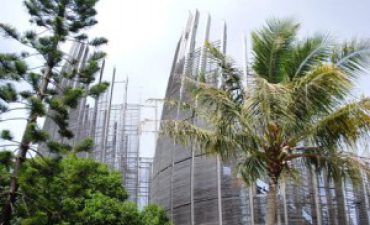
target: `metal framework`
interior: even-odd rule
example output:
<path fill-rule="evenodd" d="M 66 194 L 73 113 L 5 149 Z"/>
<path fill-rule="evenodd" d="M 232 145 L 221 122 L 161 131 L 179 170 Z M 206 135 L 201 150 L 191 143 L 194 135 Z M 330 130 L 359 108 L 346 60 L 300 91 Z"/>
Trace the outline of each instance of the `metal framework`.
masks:
<path fill-rule="evenodd" d="M 157 141 L 153 167 L 153 175 L 151 195 L 151 200 L 165 208 L 168 214 L 176 225 L 196 225 L 200 224 L 219 225 L 234 225 L 243 224 L 260 225 L 265 224 L 266 202 L 267 198 L 268 184 L 262 180 L 258 181 L 254 186 L 246 188 L 241 180 L 233 175 L 233 164 L 221 162 L 219 158 L 205 155 L 193 145 L 183 146 L 164 136 L 160 136 Z M 370 191 L 369 177 L 365 173 L 360 186 L 354 186 L 348 181 L 336 183 L 330 182 L 326 179 L 325 173 L 319 174 L 302 166 L 302 161 L 295 161 L 292 166 L 300 170 L 302 177 L 301 181 L 286 180 L 279 188 L 278 225 L 307 225 L 311 224 L 324 225 L 355 225 L 369 224 L 370 205 L 369 207 Z M 217 68 L 205 49 L 204 43 L 200 43 L 200 47 L 196 48 L 195 40 L 199 22 L 199 14 L 197 10 L 194 14 L 190 14 L 184 31 L 177 45 L 166 92 L 166 98 L 187 102 L 191 101 L 184 77 L 196 78 L 201 73 L 205 74 L 208 82 L 217 85 L 222 81 L 216 79 Z M 192 118 L 190 112 L 174 106 L 165 104 L 163 108 L 162 120 L 175 119 L 179 120 Z M 212 43 L 224 53 L 226 52 L 226 25 L 224 22 L 220 40 Z M 208 42 L 211 19 L 208 15 L 203 40 Z M 244 66 L 244 79 L 248 81 L 247 57 L 245 51 Z M 193 118 L 192 123 L 205 126 L 200 119 Z M 245 38 L 243 36 L 243 47 L 246 52 Z"/>
<path fill-rule="evenodd" d="M 116 81 L 116 71 L 114 68 L 111 82 L 110 89 L 98 98 L 94 100 L 83 98 L 75 109 L 70 110 L 70 129 L 74 132 L 75 136 L 70 140 L 61 139 L 57 131 L 57 126 L 50 117 L 46 118 L 44 125 L 44 129 L 50 132 L 52 139 L 62 141 L 73 146 L 84 138 L 90 137 L 94 139 L 94 148 L 92 152 L 88 153 L 79 153 L 79 157 L 86 157 L 95 159 L 106 164 L 111 168 L 121 173 L 123 178 L 123 186 L 127 189 L 129 196 L 129 200 L 137 203 L 139 207 L 144 207 L 149 201 L 149 196 L 151 183 L 152 165 L 152 158 L 141 158 L 139 152 L 140 148 L 141 104 L 127 104 L 127 97 L 128 79 L 124 81 Z M 77 68 L 82 68 L 88 56 L 88 47 L 83 44 L 75 44 L 72 48 L 70 55 L 79 63 Z M 68 82 L 65 80 L 62 85 L 63 88 L 70 86 L 78 86 L 82 84 Z M 38 149 L 44 154 L 50 154 L 45 146 L 41 145 Z M 105 62 L 103 62 L 98 83 L 101 82 L 104 71 Z M 62 69 L 69 70 L 75 68 L 67 64 Z M 119 99 L 121 102 L 117 104 L 112 100 Z M 54 113 L 50 110 L 49 114 Z"/>

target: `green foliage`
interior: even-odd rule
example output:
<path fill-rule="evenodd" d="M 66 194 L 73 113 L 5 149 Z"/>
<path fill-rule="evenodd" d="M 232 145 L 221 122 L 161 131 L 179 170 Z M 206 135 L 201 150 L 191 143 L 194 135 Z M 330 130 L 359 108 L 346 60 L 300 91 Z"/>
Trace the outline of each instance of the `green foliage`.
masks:
<path fill-rule="evenodd" d="M 18 201 L 16 208 L 17 215 L 15 220 L 20 224 L 35 225 L 63 225 L 67 224 L 86 225 L 171 225 L 163 209 L 155 205 L 149 205 L 141 213 L 135 204 L 127 201 L 128 196 L 126 191 L 122 186 L 122 178 L 119 173 L 110 171 L 107 166 L 93 160 L 78 158 L 73 154 L 62 159 L 57 157 L 53 159 L 36 157 L 27 161 L 20 174 L 19 181 L 23 201 Z M 13 156 L 9 153 L 3 154 L 0 151 L 0 160 L 3 159 L 11 160 Z"/>
<path fill-rule="evenodd" d="M 88 37 L 86 34 L 81 34 L 76 36 L 75 35 L 75 39 L 79 41 L 83 41 L 89 38 Z"/>
<path fill-rule="evenodd" d="M 63 93 L 62 102 L 63 105 L 68 106 L 72 108 L 78 107 L 77 106 L 78 104 L 80 99 L 82 96 L 84 91 L 83 88 L 78 88 L 66 87 Z"/>
<path fill-rule="evenodd" d="M 122 186 L 122 176 L 117 172 L 110 171 L 107 166 L 93 160 L 78 158 L 74 153 L 64 158 L 57 157 L 53 158 L 37 157 L 27 160 L 19 175 L 19 183 L 20 187 L 19 192 L 23 199 L 17 202 L 15 209 L 16 214 L 12 224 L 43 225 L 64 225 L 68 224 L 83 225 L 99 225 L 103 224 L 110 225 L 171 225 L 165 211 L 156 205 L 150 204 L 140 212 L 135 204 L 127 201 L 128 196 L 126 191 Z M 0 151 L 0 193 L 7 191 L 12 169 L 14 168 L 14 156 L 12 152 L 8 151 Z M 7 195 L 0 195 L 0 202 L 4 201 Z M 48 147 L 54 147 L 59 144 L 55 142 Z"/>
<path fill-rule="evenodd" d="M 9 140 L 9 141 L 13 140 L 14 137 L 13 136 L 10 131 L 11 130 L 2 130 L 1 133 L 1 139 L 5 140 Z"/>
<path fill-rule="evenodd" d="M 112 225 L 142 225 L 139 211 L 134 203 L 130 202 L 125 202 L 123 203 L 114 199 L 108 197 L 101 194 L 94 194 L 92 198 L 87 201 L 85 207 L 81 213 L 81 218 L 84 218 L 81 224 L 84 225 L 99 225 L 103 224 Z"/>
<path fill-rule="evenodd" d="M 5 195 L 9 190 L 9 184 L 11 175 L 11 171 L 14 167 L 14 154 L 10 151 L 5 150 L 1 150 L 0 153 L 0 202 L 1 204 L 6 201 L 7 195 Z"/>
<path fill-rule="evenodd" d="M 105 58 L 106 54 L 105 52 L 97 51 L 95 52 L 94 52 L 90 58 L 92 60 L 97 61 L 102 59 Z"/>
<path fill-rule="evenodd" d="M 122 186 L 121 175 L 115 172 L 110 172 L 107 166 L 89 159 L 81 159 L 71 155 L 59 161 L 58 159 L 36 158 L 27 162 L 20 175 L 20 189 L 24 197 L 25 201 L 19 201 L 17 207 L 18 216 L 22 224 L 84 224 L 88 224 L 96 219 L 95 215 L 99 212 L 92 209 L 98 209 L 108 216 L 110 211 L 114 216 L 114 210 L 125 209 L 124 202 L 127 198 L 127 193 Z M 116 224 L 107 222 L 99 224 Z M 126 211 L 121 211 L 122 216 Z M 108 202 L 113 204 L 104 204 Z"/>
<path fill-rule="evenodd" d="M 96 98 L 107 90 L 109 86 L 109 83 L 107 82 L 101 82 L 103 83 L 99 83 L 91 87 L 89 91 L 89 95 L 95 98 Z"/>
<path fill-rule="evenodd" d="M 253 69 L 258 75 L 272 83 L 278 83 L 282 81 L 286 78 L 283 64 L 290 60 L 290 53 L 293 49 L 292 43 L 296 40 L 296 37 L 299 26 L 299 24 L 290 19 L 285 19 L 281 20 L 275 19 L 271 19 L 267 21 L 267 25 L 259 30 L 252 32 L 252 36 L 254 60 L 252 67 Z"/>
<path fill-rule="evenodd" d="M 167 216 L 165 211 L 157 205 L 153 204 L 149 204 L 143 209 L 142 214 L 142 220 L 143 224 L 141 225 L 172 225 L 172 224 Z"/>
<path fill-rule="evenodd" d="M 48 141 L 47 144 L 47 146 L 50 152 L 58 154 L 66 154 L 71 151 L 72 147 L 70 145 L 61 143 L 54 141 Z"/>
<path fill-rule="evenodd" d="M 0 86 L 0 99 L 6 102 L 12 102 L 17 101 L 18 97 L 16 90 L 12 84 L 11 83 L 7 83 L 4 85 Z"/>
<path fill-rule="evenodd" d="M 91 138 L 85 138 L 85 139 L 81 141 L 77 144 L 75 145 L 73 150 L 74 150 L 75 153 L 84 152 L 91 152 L 93 150 L 94 144 L 94 140 Z"/>
<path fill-rule="evenodd" d="M 19 35 L 16 29 L 13 27 L 12 26 L 1 23 L 0 24 L 0 29 L 4 34 L 5 35 L 11 37 L 15 39 L 18 39 L 19 37 Z"/>
<path fill-rule="evenodd" d="M 193 100 L 186 103 L 192 105 L 192 114 L 208 126 L 199 126 L 187 120 L 163 122 L 165 133 L 183 143 L 195 143 L 208 154 L 218 154 L 225 160 L 231 159 L 237 162 L 239 173 L 247 184 L 252 184 L 258 179 L 268 178 L 270 182 L 277 183 L 282 176 L 296 177 L 296 171 L 290 166 L 292 161 L 304 161 L 310 170 L 313 164 L 318 171 L 326 170 L 330 178 L 337 180 L 345 177 L 356 179 L 360 169 L 369 170 L 365 163 L 355 153 L 358 143 L 369 135 L 370 127 L 370 98 L 366 97 L 350 103 L 347 101 L 354 84 L 355 78 L 369 67 L 370 41 L 354 41 L 337 44 L 324 35 L 317 35 L 300 40 L 297 37 L 299 24 L 289 19 L 267 21 L 267 25 L 252 33 L 252 84 L 246 88 L 241 85 L 241 72 L 234 68 L 233 64 L 215 48 L 209 45 L 210 51 L 221 69 L 219 76 L 223 82 L 220 88 L 202 81 L 188 81 L 192 89 Z M 304 147 L 296 147 L 304 143 Z"/>
<path fill-rule="evenodd" d="M 2 171 L 4 169 L 9 170 L 13 163 L 14 157 L 13 153 L 10 151 L 6 151 L 2 150 L 1 152 L 0 150 L 0 169 L 3 173 L 6 170 Z M 4 185 L 0 185 L 2 188 L 3 186 Z"/>
<path fill-rule="evenodd" d="M 46 113 L 45 105 L 43 104 L 42 100 L 36 97 L 32 96 L 28 98 L 29 104 L 30 104 L 30 108 L 31 116 L 37 116 L 41 117 L 45 115 Z"/>
<path fill-rule="evenodd" d="M 32 86 L 33 90 L 37 90 L 37 89 L 39 86 L 41 75 L 37 73 L 32 72 L 30 73 L 29 73 L 27 77 L 26 78 L 26 79 L 31 86 Z"/>
<path fill-rule="evenodd" d="M 39 128 L 36 123 L 29 123 L 26 128 L 24 136 L 26 140 L 27 140 L 34 143 L 39 143 L 47 141 L 49 136 L 49 133 Z"/>
<path fill-rule="evenodd" d="M 103 37 L 98 37 L 100 38 L 96 38 L 91 41 L 90 42 L 89 44 L 96 47 L 101 45 L 109 43 L 108 42 L 108 41 L 107 39 Z"/>
<path fill-rule="evenodd" d="M 97 23 L 95 17 L 97 13 L 94 7 L 99 0 L 25 0 L 24 3 L 30 16 L 30 21 L 34 26 L 31 30 L 20 33 L 11 26 L 0 23 L 0 32 L 6 37 L 12 38 L 26 46 L 31 54 L 24 52 L 17 54 L 0 54 L 0 110 L 4 112 L 8 110 L 9 103 L 20 101 L 25 104 L 28 111 L 27 125 L 19 145 L 18 158 L 15 167 L 12 171 L 11 182 L 16 184 L 19 176 L 19 171 L 23 171 L 23 163 L 29 151 L 34 144 L 45 145 L 53 152 L 59 154 L 66 154 L 72 150 L 72 146 L 50 140 L 49 134 L 37 126 L 37 121 L 42 117 L 50 117 L 58 127 L 58 132 L 62 138 L 71 138 L 75 135 L 69 128 L 69 110 L 78 106 L 81 98 L 90 94 L 89 87 L 94 81 L 96 73 L 100 70 L 99 64 L 106 54 L 102 52 L 97 52 L 83 62 L 84 67 L 80 68 L 78 60 L 63 52 L 61 48 L 66 41 L 80 41 L 89 39 L 84 30 L 91 27 Z M 23 181 L 31 181 L 41 190 L 31 189 L 40 195 L 49 188 L 57 194 L 59 190 L 56 186 L 60 179 L 60 170 L 52 171 L 54 164 L 49 161 L 43 169 L 40 163 L 34 165 L 28 164 L 25 174 L 34 177 L 22 177 Z M 47 191 L 45 195 L 39 197 L 27 192 L 31 199 L 37 200 L 34 212 L 29 218 L 23 220 L 23 224 L 58 224 L 50 221 L 50 217 L 58 221 L 58 214 L 50 215 L 50 211 L 42 210 L 50 206 L 46 200 L 61 205 L 62 199 L 54 200 L 58 198 Z M 16 196 L 11 198 L 5 198 L 0 218 L 0 224 L 8 224 L 12 216 L 12 209 L 20 195 L 16 194 L 18 186 L 16 185 L 7 196 Z M 40 61 L 39 71 L 28 68 L 25 58 L 39 56 Z M 92 140 L 86 140 L 74 147 L 74 151 L 85 151 L 92 148 Z M 29 84 L 29 89 L 20 91 L 16 87 L 15 82 L 20 80 Z M 107 38 L 96 38 L 89 44 L 97 46 L 107 43 Z M 107 88 L 106 84 L 93 88 L 92 95 L 98 95 Z M 68 87 L 65 83 L 79 82 L 84 84 Z M 2 132 L 2 138 L 10 140 L 10 134 Z M 55 187 L 45 184 L 54 182 Z M 59 170 L 65 168 L 59 165 Z M 82 44 L 86 47 L 89 43 Z M 59 209 L 56 206 L 53 210 Z"/>
<path fill-rule="evenodd" d="M 95 80 L 94 76 L 100 69 L 98 62 L 92 59 L 90 59 L 86 66 L 80 71 L 79 76 L 79 81 L 82 83 L 87 84 L 92 82 Z"/>

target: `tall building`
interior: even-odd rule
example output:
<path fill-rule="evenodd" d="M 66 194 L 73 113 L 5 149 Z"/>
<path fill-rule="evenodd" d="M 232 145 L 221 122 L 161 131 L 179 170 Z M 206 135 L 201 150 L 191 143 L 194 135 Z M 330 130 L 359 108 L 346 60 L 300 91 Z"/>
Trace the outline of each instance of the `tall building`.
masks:
<path fill-rule="evenodd" d="M 219 158 L 205 155 L 193 145 L 181 146 L 166 136 L 160 136 L 157 141 L 153 167 L 153 175 L 151 197 L 151 201 L 160 204 L 166 211 L 176 225 L 236 225 L 241 224 L 260 225 L 265 224 L 266 204 L 267 200 L 268 184 L 261 179 L 252 187 L 244 187 L 242 181 L 233 174 L 233 163 L 221 162 Z M 301 161 L 296 161 L 294 166 L 302 173 L 302 179 L 298 181 L 288 180 L 281 185 L 278 196 L 278 216 L 279 224 L 300 225 L 316 224 L 320 225 L 361 224 L 369 224 L 369 209 L 370 190 L 369 177 L 364 175 L 362 184 L 358 186 L 353 185 L 348 181 L 335 184 L 327 181 L 325 174 L 318 174 L 305 168 Z M 227 34 L 226 23 L 222 24 L 222 30 L 215 42 L 210 40 L 210 31 L 211 17 L 207 17 L 201 43 L 196 43 L 200 15 L 196 10 L 194 14 L 190 14 L 183 32 L 177 45 L 168 82 L 165 98 L 188 102 L 191 101 L 186 83 L 186 77 L 197 79 L 198 74 L 204 74 L 208 83 L 216 85 L 220 82 L 215 75 L 219 72 L 204 46 L 205 41 L 210 42 L 222 52 L 226 53 Z M 191 113 L 181 108 L 165 103 L 162 114 L 162 120 L 168 120 L 172 119 L 181 120 L 187 119 L 198 125 L 202 125 L 202 121 L 192 117 Z M 246 62 L 243 69 L 247 76 Z"/>
<path fill-rule="evenodd" d="M 47 117 L 44 124 L 44 129 L 48 131 L 52 139 L 65 142 L 73 146 L 83 139 L 89 137 L 93 138 L 94 142 L 94 148 L 92 152 L 88 153 L 79 153 L 79 157 L 89 157 L 106 164 L 111 168 L 121 173 L 123 178 L 123 186 L 127 189 L 129 196 L 129 200 L 137 203 L 140 208 L 144 207 L 149 201 L 150 184 L 152 171 L 152 158 L 146 158 L 140 157 L 141 113 L 141 104 L 127 104 L 127 94 L 128 80 L 120 81 L 116 81 L 116 71 L 114 68 L 109 90 L 96 99 L 92 99 L 82 98 L 76 108 L 70 110 L 70 128 L 74 133 L 75 137 L 70 140 L 61 139 L 58 133 L 58 128 L 51 118 Z M 87 45 L 83 44 L 75 44 L 69 53 L 78 64 L 72 66 L 66 63 L 62 70 L 82 69 L 89 55 L 89 49 Z M 64 80 L 60 89 L 70 86 L 76 87 L 82 85 L 76 82 L 72 82 Z M 104 71 L 105 62 L 103 62 L 98 82 L 101 82 Z M 38 149 L 44 154 L 48 154 L 46 147 L 42 144 Z M 118 99 L 118 103 L 114 102 Z"/>

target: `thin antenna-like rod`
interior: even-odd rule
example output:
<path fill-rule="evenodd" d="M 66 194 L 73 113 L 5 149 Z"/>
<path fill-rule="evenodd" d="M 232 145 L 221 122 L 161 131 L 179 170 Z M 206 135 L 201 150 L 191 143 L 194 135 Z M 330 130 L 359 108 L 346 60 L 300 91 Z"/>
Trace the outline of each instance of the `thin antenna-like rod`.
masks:
<path fill-rule="evenodd" d="M 242 35 L 242 39 L 243 55 L 243 73 L 245 81 L 245 86 L 248 86 L 248 58 L 247 45 L 247 41 L 245 33 L 243 33 Z"/>
<path fill-rule="evenodd" d="M 114 87 L 116 73 L 116 69 L 114 66 L 113 72 L 111 86 L 110 91 L 109 102 L 107 110 L 106 122 L 106 126 L 104 130 L 105 130 L 104 137 L 105 140 L 104 140 L 102 152 L 103 152 L 102 156 L 102 160 L 103 164 L 105 162 L 106 154 L 107 148 L 106 150 L 107 145 L 109 132 L 110 122 L 110 116 L 112 103 Z"/>
<path fill-rule="evenodd" d="M 219 155 L 218 154 L 216 158 L 217 178 L 217 185 L 218 205 L 218 219 L 219 223 L 217 224 L 222 225 L 223 223 L 223 215 L 222 210 L 223 212 L 222 201 L 222 180 L 221 182 L 222 176 L 221 172 L 222 173 L 221 169 L 222 165 L 221 159 Z M 226 54 L 227 38 L 227 26 L 225 21 L 223 21 L 223 28 L 221 40 L 221 49 L 220 49 L 223 54 Z"/>
<path fill-rule="evenodd" d="M 100 96 L 97 96 L 95 99 L 95 103 L 94 108 L 92 122 L 91 128 L 89 136 L 94 139 L 97 138 L 96 135 L 96 126 L 98 114 L 98 110 L 100 98 Z M 98 83 L 100 84 L 102 82 L 102 78 L 104 73 L 105 65 L 105 59 L 104 61 L 103 59 L 102 64 L 100 71 L 99 79 Z M 94 151 L 96 150 L 95 148 Z"/>
<path fill-rule="evenodd" d="M 105 65 L 105 58 L 102 63 L 102 64 L 99 77 L 99 83 L 101 83 L 103 74 L 104 73 Z"/>
<path fill-rule="evenodd" d="M 227 26 L 226 21 L 223 21 L 223 27 L 221 41 L 221 52 L 224 54 L 226 54 L 227 44 Z"/>
<path fill-rule="evenodd" d="M 195 40 L 198 26 L 199 20 L 199 14 L 198 10 L 196 10 L 195 15 L 192 21 L 191 27 L 185 53 L 184 73 L 185 76 L 190 75 L 192 62 L 191 55 L 194 51 L 195 47 Z"/>
<path fill-rule="evenodd" d="M 207 52 L 206 45 L 207 41 L 208 43 L 210 32 L 211 18 L 209 14 L 208 13 L 207 20 L 205 30 L 204 38 L 203 40 L 201 52 L 199 67 L 199 73 L 200 75 L 204 73 L 206 69 Z"/>
<path fill-rule="evenodd" d="M 223 21 L 222 26 L 222 31 L 221 38 L 220 49 L 221 53 L 226 54 L 227 38 L 227 26 L 225 21 Z M 217 82 L 218 87 L 221 87 L 223 82 L 222 77 L 222 73 L 221 76 L 220 75 Z M 221 70 L 220 72 L 222 72 Z"/>

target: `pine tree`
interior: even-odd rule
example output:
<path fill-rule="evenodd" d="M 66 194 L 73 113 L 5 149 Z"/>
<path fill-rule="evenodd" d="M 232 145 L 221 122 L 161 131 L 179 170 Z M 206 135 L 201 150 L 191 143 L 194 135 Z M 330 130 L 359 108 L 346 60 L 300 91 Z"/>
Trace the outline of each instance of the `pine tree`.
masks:
<path fill-rule="evenodd" d="M 76 107 L 80 98 L 89 95 L 95 97 L 104 91 L 108 87 L 107 82 L 87 88 L 60 85 L 62 81 L 66 79 L 81 83 L 84 87 L 89 87 L 94 81 L 94 75 L 100 68 L 99 63 L 105 56 L 105 52 L 97 51 L 90 56 L 82 70 L 64 71 L 60 70 L 62 62 L 74 65 L 78 63 L 60 49 L 63 44 L 68 41 L 85 43 L 97 47 L 107 43 L 107 39 L 101 38 L 89 39 L 84 30 L 98 24 L 94 17 L 97 13 L 94 8 L 98 0 L 26 0 L 24 2 L 30 16 L 30 22 L 34 26 L 34 30 L 27 31 L 21 34 L 13 27 L 0 23 L 0 30 L 4 35 L 17 41 L 31 49 L 33 53 L 9 54 L 0 54 L 0 109 L 2 113 L 10 112 L 9 103 L 20 102 L 25 105 L 28 112 L 26 127 L 20 142 L 15 142 L 9 130 L 1 131 L 1 138 L 18 144 L 14 168 L 9 180 L 9 192 L 0 194 L 5 197 L 0 219 L 0 225 L 9 225 L 12 219 L 14 207 L 18 196 L 18 176 L 26 159 L 27 153 L 31 151 L 37 152 L 34 145 L 45 143 L 53 152 L 64 153 L 80 149 L 87 150 L 92 146 L 91 140 L 85 140 L 75 149 L 68 145 L 50 140 L 48 133 L 38 127 L 37 120 L 49 115 L 58 126 L 60 137 L 68 139 L 73 138 L 73 132 L 68 129 L 69 109 Z M 42 56 L 42 65 L 38 73 L 27 65 L 27 58 L 35 55 Z M 29 84 L 29 89 L 25 91 L 19 91 L 13 84 L 20 81 Z M 54 111 L 50 116 L 47 109 Z"/>

